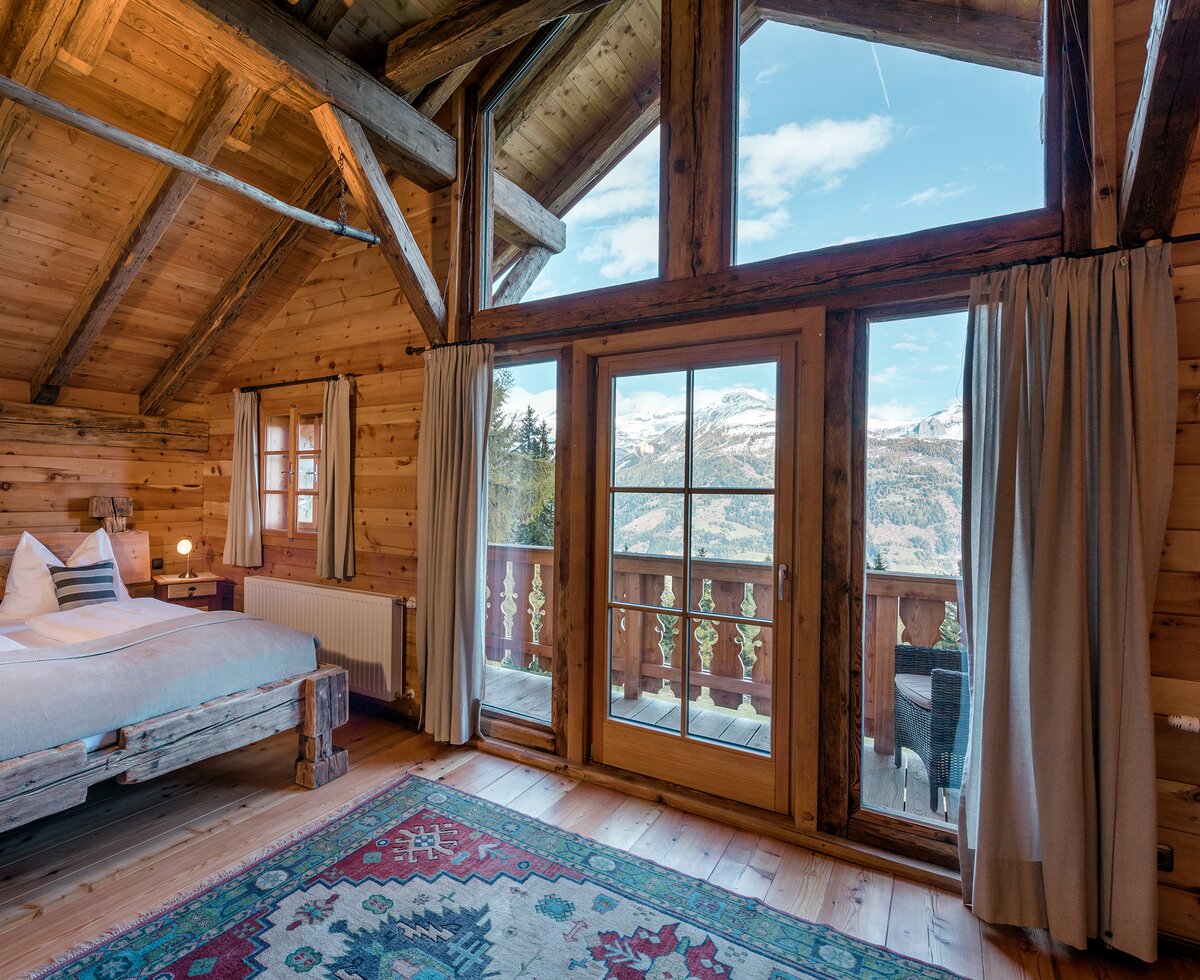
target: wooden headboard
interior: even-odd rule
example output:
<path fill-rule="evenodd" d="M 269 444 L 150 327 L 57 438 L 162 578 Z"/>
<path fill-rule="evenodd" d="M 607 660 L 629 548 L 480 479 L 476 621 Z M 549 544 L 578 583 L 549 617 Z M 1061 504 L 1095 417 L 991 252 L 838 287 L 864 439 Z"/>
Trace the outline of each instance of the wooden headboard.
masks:
<path fill-rule="evenodd" d="M 127 584 L 148 582 L 151 578 L 149 534 L 145 531 L 133 530 L 110 535 L 120 577 Z M 65 562 L 74 551 L 92 532 L 34 532 L 34 536 L 54 554 Z M 0 535 L 0 593 L 2 595 L 14 552 L 20 540 L 20 534 Z"/>

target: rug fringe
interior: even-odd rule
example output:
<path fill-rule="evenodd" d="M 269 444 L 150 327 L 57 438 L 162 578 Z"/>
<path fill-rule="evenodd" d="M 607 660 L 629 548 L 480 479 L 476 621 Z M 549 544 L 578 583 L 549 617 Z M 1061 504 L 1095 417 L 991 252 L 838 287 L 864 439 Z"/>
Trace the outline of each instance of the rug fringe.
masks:
<path fill-rule="evenodd" d="M 336 806 L 285 835 L 275 839 L 267 846 L 210 875 L 151 910 L 143 913 L 88 940 L 78 943 L 37 968 L 17 975 L 11 980 L 43 980 L 99 947 L 192 900 L 202 893 L 240 874 L 253 865 L 269 858 L 288 847 L 309 836 L 351 811 L 392 790 L 413 776 L 409 771 L 404 773 L 353 798 Z"/>

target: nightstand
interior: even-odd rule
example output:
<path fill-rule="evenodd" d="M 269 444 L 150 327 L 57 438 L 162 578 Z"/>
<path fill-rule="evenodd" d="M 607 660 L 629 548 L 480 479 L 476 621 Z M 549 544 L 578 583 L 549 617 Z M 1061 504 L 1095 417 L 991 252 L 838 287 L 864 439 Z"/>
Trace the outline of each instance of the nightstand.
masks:
<path fill-rule="evenodd" d="M 163 601 L 208 611 L 233 610 L 234 582 L 210 572 L 203 572 L 192 578 L 183 578 L 178 575 L 160 575 L 154 577 L 154 597 Z"/>

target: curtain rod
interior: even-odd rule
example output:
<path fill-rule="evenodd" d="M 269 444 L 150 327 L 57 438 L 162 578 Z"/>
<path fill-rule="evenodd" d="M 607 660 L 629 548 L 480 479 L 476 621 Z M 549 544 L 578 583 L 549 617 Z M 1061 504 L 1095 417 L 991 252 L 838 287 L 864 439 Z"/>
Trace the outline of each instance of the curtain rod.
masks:
<path fill-rule="evenodd" d="M 223 171 L 121 129 L 48 97 L 0 74 L 0 95 L 71 127 L 240 195 L 264 207 L 301 222 L 341 236 L 378 246 L 380 240 L 377 235 L 308 211 L 283 201 L 264 191 Z"/>
<path fill-rule="evenodd" d="M 915 276 L 883 283 L 838 288 L 835 282 L 828 283 L 828 289 L 816 291 L 806 298 L 815 300 L 827 295 L 852 293 L 881 288 L 897 288 L 959 277 L 980 275 L 1022 265 L 1037 265 L 1046 264 L 1058 258 L 1086 258 L 1126 250 L 1122 245 L 1036 257 L 1012 263 L 985 265 L 966 269 Z M 526 333 L 494 338 L 479 338 L 420 347 L 408 346 L 405 351 L 407 355 L 417 355 L 444 347 L 463 346 L 482 343 L 494 343 L 500 348 L 531 341 L 560 339 L 567 340 L 577 335 L 590 335 L 607 328 L 623 331 L 629 324 L 623 320 L 614 323 Z M 761 300 L 731 305 L 718 310 L 702 311 L 692 316 L 701 316 L 710 313 L 726 313 L 733 314 L 764 309 Z M 1200 241 L 1200 232 L 1177 236 L 1157 238 L 1136 247 L 1146 247 L 1156 244 L 1180 244 Z M 648 325 L 677 319 L 677 313 L 665 313 L 649 317 L 640 318 L 639 323 Z M 774 308 L 784 304 L 780 302 L 769 304 Z"/>
<path fill-rule="evenodd" d="M 338 374 L 288 381 L 242 386 L 235 388 L 235 392 L 250 392 L 331 381 L 341 378 L 354 378 L 359 375 L 352 373 Z"/>

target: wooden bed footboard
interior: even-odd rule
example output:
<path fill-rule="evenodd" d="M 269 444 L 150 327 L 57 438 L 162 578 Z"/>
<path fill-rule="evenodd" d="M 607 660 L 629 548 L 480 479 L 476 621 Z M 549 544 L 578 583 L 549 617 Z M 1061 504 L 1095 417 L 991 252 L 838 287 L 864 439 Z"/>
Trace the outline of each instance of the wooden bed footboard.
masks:
<path fill-rule="evenodd" d="M 146 720 L 119 730 L 116 744 L 88 753 L 82 740 L 0 762 L 0 832 L 84 802 L 90 785 L 115 777 L 121 783 L 141 782 L 293 728 L 299 733 L 299 751 L 294 778 L 299 785 L 314 789 L 348 771 L 348 753 L 333 743 L 333 730 L 349 720 L 348 675 L 343 668 L 321 664 L 317 670 Z"/>

